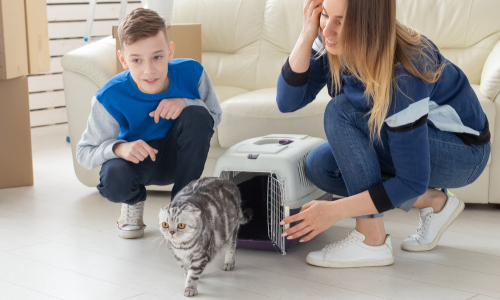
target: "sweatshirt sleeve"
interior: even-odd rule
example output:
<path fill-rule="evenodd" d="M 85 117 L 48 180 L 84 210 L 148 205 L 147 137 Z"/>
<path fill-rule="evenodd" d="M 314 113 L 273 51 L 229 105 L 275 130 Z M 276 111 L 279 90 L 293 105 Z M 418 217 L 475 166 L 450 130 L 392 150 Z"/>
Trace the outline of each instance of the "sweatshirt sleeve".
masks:
<path fill-rule="evenodd" d="M 206 108 L 214 119 L 214 123 L 213 130 L 217 127 L 221 120 L 222 111 L 217 98 L 210 79 L 207 72 L 203 70 L 198 83 L 199 94 L 201 99 L 190 99 L 184 98 L 187 106 L 194 105 L 202 106 Z"/>
<path fill-rule="evenodd" d="M 327 83 L 328 78 L 332 78 L 329 75 L 328 61 L 326 55 L 317 56 L 318 43 L 320 45 L 322 44 L 319 36 L 314 43 L 310 59 L 310 65 L 308 71 L 301 73 L 296 73 L 291 69 L 288 58 L 282 68 L 282 72 L 279 76 L 277 84 L 277 97 L 276 99 L 278 107 L 281 112 L 293 112 L 305 106 L 314 100 L 319 92 Z"/>
<path fill-rule="evenodd" d="M 393 99 L 390 112 L 384 123 L 387 127 L 389 148 L 396 172 L 394 177 L 368 190 L 378 212 L 383 212 L 399 206 L 405 202 L 423 195 L 428 187 L 430 176 L 430 156 L 427 119 L 429 111 L 429 85 L 414 76 L 408 75 L 398 83 L 399 90 Z"/>
<path fill-rule="evenodd" d="M 86 129 L 82 135 L 81 139 L 77 145 L 76 154 L 77 160 L 84 168 L 91 169 L 100 166 L 106 161 L 117 157 L 113 151 L 113 146 L 117 143 L 127 142 L 123 140 L 117 140 L 120 131 L 120 127 L 118 123 L 109 113 L 99 101 L 94 97 L 92 100 L 92 104 L 91 113 L 88 120 Z"/>

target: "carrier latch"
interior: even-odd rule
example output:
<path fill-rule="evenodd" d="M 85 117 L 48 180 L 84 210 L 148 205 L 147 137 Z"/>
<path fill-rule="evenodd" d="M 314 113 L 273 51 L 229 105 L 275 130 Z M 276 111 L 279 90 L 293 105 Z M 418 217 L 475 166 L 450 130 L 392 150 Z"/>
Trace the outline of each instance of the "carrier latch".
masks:
<path fill-rule="evenodd" d="M 294 142 L 293 140 L 281 139 L 283 140 L 279 140 L 279 144 L 282 145 L 287 145 Z"/>

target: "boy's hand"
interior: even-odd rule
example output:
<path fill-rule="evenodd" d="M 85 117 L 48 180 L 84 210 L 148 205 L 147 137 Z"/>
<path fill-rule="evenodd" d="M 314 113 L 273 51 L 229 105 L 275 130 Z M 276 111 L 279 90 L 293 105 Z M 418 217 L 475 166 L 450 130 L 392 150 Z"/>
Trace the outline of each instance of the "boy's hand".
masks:
<path fill-rule="evenodd" d="M 175 119 L 179 116 L 182 111 L 186 106 L 185 100 L 181 98 L 170 98 L 168 99 L 163 99 L 158 106 L 156 110 L 149 113 L 149 117 L 154 117 L 155 123 L 158 123 L 160 117 L 166 119 Z"/>
<path fill-rule="evenodd" d="M 138 141 L 123 143 L 115 144 L 113 147 L 113 151 L 117 156 L 122 158 L 128 161 L 130 161 L 136 164 L 150 156 L 152 161 L 155 161 L 156 157 L 155 156 L 159 151 L 151 147 L 145 142 L 142 140 L 136 140 Z"/>

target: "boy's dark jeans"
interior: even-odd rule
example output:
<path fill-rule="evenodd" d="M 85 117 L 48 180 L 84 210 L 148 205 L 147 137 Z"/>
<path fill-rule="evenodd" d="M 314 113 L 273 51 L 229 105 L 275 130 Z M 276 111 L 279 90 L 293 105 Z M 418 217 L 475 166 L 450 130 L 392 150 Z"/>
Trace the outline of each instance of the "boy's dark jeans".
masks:
<path fill-rule="evenodd" d="M 102 196 L 113 202 L 133 205 L 146 199 L 146 185 L 163 185 L 174 184 L 172 191 L 172 199 L 184 187 L 190 182 L 200 178 L 207 158 L 211 138 L 214 132 L 213 127 L 214 121 L 206 108 L 199 106 L 187 106 L 176 120 L 165 138 L 155 140 L 147 142 L 151 147 L 158 150 L 155 162 L 149 156 L 143 161 L 136 164 L 120 158 L 112 159 L 104 163 L 100 172 L 100 183 L 96 186 Z"/>

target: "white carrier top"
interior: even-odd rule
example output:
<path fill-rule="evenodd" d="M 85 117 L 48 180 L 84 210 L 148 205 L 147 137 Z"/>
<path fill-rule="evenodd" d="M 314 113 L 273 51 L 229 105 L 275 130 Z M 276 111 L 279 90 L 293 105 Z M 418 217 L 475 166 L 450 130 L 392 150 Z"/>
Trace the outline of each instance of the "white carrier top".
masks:
<path fill-rule="evenodd" d="M 285 195 L 284 201 L 291 208 L 299 207 L 304 204 L 304 201 L 310 201 L 325 193 L 321 191 L 308 180 L 304 172 L 305 161 L 308 154 L 312 149 L 325 142 L 323 139 L 305 135 L 289 134 L 273 134 L 265 136 L 249 139 L 241 142 L 229 148 L 218 160 L 215 166 L 213 176 L 220 177 L 222 172 L 246 172 L 276 174 L 279 180 L 283 181 Z"/>

